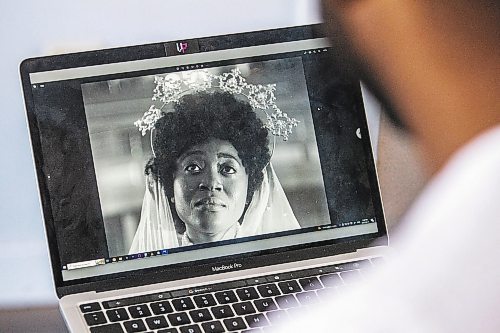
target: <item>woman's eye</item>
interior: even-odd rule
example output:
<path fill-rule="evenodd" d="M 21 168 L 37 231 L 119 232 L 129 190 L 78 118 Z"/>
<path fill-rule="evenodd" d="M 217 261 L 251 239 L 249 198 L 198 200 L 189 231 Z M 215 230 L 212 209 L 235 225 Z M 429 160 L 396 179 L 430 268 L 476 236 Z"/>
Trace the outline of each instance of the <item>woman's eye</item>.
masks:
<path fill-rule="evenodd" d="M 236 173 L 236 169 L 231 166 L 227 165 L 223 165 L 222 167 L 221 165 L 221 172 L 224 174 L 232 174 Z"/>
<path fill-rule="evenodd" d="M 200 166 L 199 166 L 196 164 L 189 164 L 189 165 L 185 167 L 185 171 L 192 173 L 196 173 L 200 171 L 201 170 Z"/>

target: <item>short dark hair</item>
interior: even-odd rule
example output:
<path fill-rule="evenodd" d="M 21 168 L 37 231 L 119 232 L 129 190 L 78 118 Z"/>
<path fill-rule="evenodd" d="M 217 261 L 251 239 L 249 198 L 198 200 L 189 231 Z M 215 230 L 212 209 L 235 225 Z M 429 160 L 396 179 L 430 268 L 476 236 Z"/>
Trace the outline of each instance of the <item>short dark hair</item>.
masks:
<path fill-rule="evenodd" d="M 175 106 L 173 112 L 168 112 L 156 122 L 153 133 L 154 137 L 153 146 L 155 156 L 146 165 L 145 172 L 156 178 L 164 186 L 167 198 L 173 197 L 173 176 L 176 166 L 177 159 L 188 149 L 195 145 L 207 142 L 210 138 L 214 138 L 230 142 L 236 150 L 248 175 L 248 183 L 247 202 L 249 202 L 255 190 L 261 185 L 263 178 L 263 169 L 269 163 L 270 157 L 268 131 L 248 102 L 236 99 L 232 94 L 224 92 L 201 92 L 183 96 Z"/>

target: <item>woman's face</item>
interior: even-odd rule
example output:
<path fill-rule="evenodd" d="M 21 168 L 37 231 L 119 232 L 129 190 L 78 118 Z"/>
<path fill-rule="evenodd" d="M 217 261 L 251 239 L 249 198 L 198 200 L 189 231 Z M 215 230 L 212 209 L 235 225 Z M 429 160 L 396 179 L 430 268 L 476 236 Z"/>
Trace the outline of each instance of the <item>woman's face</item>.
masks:
<path fill-rule="evenodd" d="M 245 207 L 248 184 L 248 176 L 237 151 L 232 144 L 226 141 L 213 138 L 202 144 L 195 145 L 182 154 L 176 162 L 176 169 L 174 173 L 174 200 L 177 213 L 180 218 L 186 225 L 189 237 L 193 231 L 207 236 L 221 234 L 233 227 L 242 215 Z"/>

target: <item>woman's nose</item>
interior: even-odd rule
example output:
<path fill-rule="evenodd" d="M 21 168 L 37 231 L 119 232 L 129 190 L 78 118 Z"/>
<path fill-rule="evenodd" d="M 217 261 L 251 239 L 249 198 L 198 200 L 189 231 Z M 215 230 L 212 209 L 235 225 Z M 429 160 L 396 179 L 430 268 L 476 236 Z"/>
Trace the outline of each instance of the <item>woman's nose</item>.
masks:
<path fill-rule="evenodd" d="M 204 178 L 199 185 L 199 189 L 201 190 L 216 191 L 220 191 L 223 189 L 221 180 L 220 179 L 220 174 L 216 171 L 218 170 L 210 170 L 212 171 L 207 171 L 207 172 Z"/>

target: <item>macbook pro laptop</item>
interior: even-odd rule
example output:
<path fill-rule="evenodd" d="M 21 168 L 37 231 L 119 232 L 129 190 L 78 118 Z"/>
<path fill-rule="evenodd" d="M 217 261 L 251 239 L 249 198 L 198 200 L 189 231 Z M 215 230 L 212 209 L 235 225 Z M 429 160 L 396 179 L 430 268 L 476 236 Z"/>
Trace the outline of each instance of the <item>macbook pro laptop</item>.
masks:
<path fill-rule="evenodd" d="M 37 178 L 56 291 L 67 326 L 74 332 L 189 332 L 259 331 L 291 315 L 304 304 L 319 302 L 331 291 L 341 287 L 352 276 L 361 276 L 383 252 L 388 240 L 360 84 L 344 76 L 320 25 L 312 25 L 26 59 L 20 68 Z"/>

